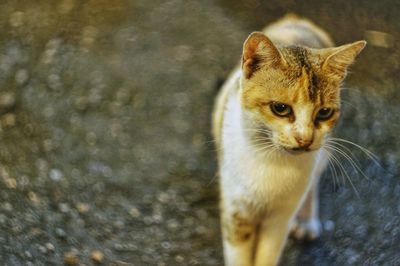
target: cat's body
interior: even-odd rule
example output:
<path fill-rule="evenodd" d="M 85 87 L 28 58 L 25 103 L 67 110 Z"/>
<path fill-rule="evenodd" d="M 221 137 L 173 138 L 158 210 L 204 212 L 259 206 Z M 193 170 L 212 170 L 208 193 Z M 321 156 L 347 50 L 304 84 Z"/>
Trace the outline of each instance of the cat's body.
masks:
<path fill-rule="evenodd" d="M 314 48 L 322 48 L 334 45 L 328 35 L 309 21 L 291 16 L 273 24 L 264 31 L 268 38 L 261 33 L 253 33 L 247 40 L 244 46 L 242 66 L 237 68 L 224 85 L 217 99 L 213 117 L 213 132 L 218 150 L 221 197 L 221 220 L 224 243 L 225 265 L 256 266 L 276 265 L 296 214 L 303 203 L 305 207 L 299 212 L 300 220 L 295 232 L 299 237 L 318 237 L 320 227 L 316 211 L 315 192 L 318 179 L 326 164 L 327 155 L 319 148 L 339 115 L 340 105 L 338 87 L 345 75 L 345 68 L 342 76 L 333 64 L 338 60 L 347 67 L 365 44 L 353 44 L 354 51 L 348 55 L 349 59 L 337 58 L 337 54 L 342 53 L 339 48 L 320 50 L 313 50 L 291 45 L 302 45 Z M 317 122 L 307 118 L 315 108 L 322 108 L 327 103 L 328 109 L 338 110 L 327 120 Z M 286 114 L 279 112 L 293 102 L 293 106 Z M 323 92 L 321 86 L 330 88 Z M 319 94 L 329 94 L 327 99 Z M 343 51 L 353 49 L 349 45 Z M 319 109 L 316 116 L 321 117 Z"/>

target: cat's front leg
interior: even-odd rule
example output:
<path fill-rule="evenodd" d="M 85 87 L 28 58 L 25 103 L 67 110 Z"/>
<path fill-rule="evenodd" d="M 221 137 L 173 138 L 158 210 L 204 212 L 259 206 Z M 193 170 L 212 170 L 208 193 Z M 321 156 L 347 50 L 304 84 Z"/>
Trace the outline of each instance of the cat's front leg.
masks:
<path fill-rule="evenodd" d="M 228 208 L 222 210 L 221 222 L 222 226 L 223 243 L 225 264 L 227 266 L 253 266 L 254 247 L 256 236 L 256 228 L 252 219 L 243 212 L 242 212 Z"/>
<path fill-rule="evenodd" d="M 291 235 L 298 240 L 306 240 L 310 241 L 318 238 L 322 231 L 321 223 L 319 219 L 318 188 L 319 179 L 322 174 L 328 163 L 328 155 L 326 151 L 320 150 L 318 153 L 316 163 L 314 167 L 312 176 L 311 177 L 313 183 L 312 184 L 310 189 L 307 193 L 306 197 L 301 207 L 298 212 L 295 220 L 291 230 Z"/>
<path fill-rule="evenodd" d="M 315 182 L 308 193 L 304 202 L 301 208 L 298 213 L 293 225 L 291 229 L 291 236 L 299 240 L 305 240 L 310 241 L 314 240 L 320 236 L 322 229 L 318 214 L 318 184 L 319 183 Z"/>
<path fill-rule="evenodd" d="M 258 241 L 256 249 L 255 260 L 254 266 L 274 266 L 278 264 L 283 248 L 287 238 L 291 216 L 290 214 L 282 213 L 275 213 L 270 216 L 266 217 L 260 226 L 258 236 Z"/>

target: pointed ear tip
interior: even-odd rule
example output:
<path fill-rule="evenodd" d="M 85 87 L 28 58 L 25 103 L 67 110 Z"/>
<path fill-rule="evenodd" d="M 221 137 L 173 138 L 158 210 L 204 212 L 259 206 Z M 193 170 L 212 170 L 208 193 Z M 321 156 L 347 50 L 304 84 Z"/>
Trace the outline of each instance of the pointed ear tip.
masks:
<path fill-rule="evenodd" d="M 364 47 L 367 45 L 367 41 L 365 40 L 361 40 L 357 42 Z"/>
<path fill-rule="evenodd" d="M 245 39 L 244 45 L 245 49 L 247 47 L 254 47 L 258 46 L 258 44 L 262 42 L 264 43 L 268 43 L 272 44 L 271 40 L 262 32 L 255 31 L 255 32 L 250 33 L 246 40 Z"/>
<path fill-rule="evenodd" d="M 365 48 L 365 47 L 367 44 L 368 43 L 364 40 L 361 40 L 354 43 L 354 45 L 358 47 L 360 50 L 360 51 Z"/>
<path fill-rule="evenodd" d="M 254 31 L 252 32 L 251 32 L 249 36 L 256 35 L 260 35 L 265 36 L 265 34 L 263 32 L 259 31 Z"/>
<path fill-rule="evenodd" d="M 255 38 L 259 39 L 264 38 L 266 38 L 266 36 L 263 32 L 255 31 L 251 33 L 250 33 L 247 38 L 247 40 Z"/>

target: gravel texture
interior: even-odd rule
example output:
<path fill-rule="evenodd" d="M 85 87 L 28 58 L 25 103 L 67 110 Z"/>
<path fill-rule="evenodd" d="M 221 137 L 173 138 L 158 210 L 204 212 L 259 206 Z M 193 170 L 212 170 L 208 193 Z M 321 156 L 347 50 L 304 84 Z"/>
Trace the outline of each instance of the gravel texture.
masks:
<path fill-rule="evenodd" d="M 400 56 L 398 46 L 400 5 L 395 1 L 308 1 L 208 0 L 200 1 L 167 0 L 27 1 L 0 2 L 0 213 L 0 264 L 5 265 L 158 265 L 223 265 L 218 215 L 218 189 L 214 148 L 210 133 L 210 112 L 219 86 L 239 59 L 243 40 L 250 33 L 290 11 L 309 17 L 328 30 L 339 44 L 365 38 L 370 42 L 352 70 L 344 91 L 344 113 L 336 135 L 359 144 L 376 154 L 381 167 L 357 147 L 347 144 L 342 150 L 353 158 L 353 165 L 344 155 L 336 154 L 347 175 L 338 166 L 324 175 L 321 188 L 321 213 L 324 230 L 322 237 L 315 242 L 306 244 L 289 241 L 281 265 L 400 265 L 400 188 L 399 177 L 400 139 L 400 90 L 399 86 Z"/>

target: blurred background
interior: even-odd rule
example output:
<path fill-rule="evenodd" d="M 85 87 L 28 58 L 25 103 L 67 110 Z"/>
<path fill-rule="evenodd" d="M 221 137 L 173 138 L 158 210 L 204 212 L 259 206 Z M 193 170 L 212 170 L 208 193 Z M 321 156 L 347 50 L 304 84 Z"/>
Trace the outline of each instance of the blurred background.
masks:
<path fill-rule="evenodd" d="M 338 45 L 366 38 L 369 44 L 359 57 L 346 82 L 343 97 L 344 113 L 335 135 L 359 144 L 377 155 L 381 168 L 358 148 L 349 144 L 346 153 L 356 159 L 366 178 L 341 155 L 337 154 L 354 185 L 355 190 L 338 167 L 324 175 L 321 186 L 321 217 L 325 231 L 318 241 L 308 244 L 289 241 L 281 265 L 400 265 L 400 186 L 399 181 L 400 133 L 400 53 L 398 48 L 400 3 L 393 0 L 370 1 L 216 0 L 113 0 L 78 0 L 38 1 L 19 0 L 0 2 L 0 265 L 89 265 L 100 263 L 111 265 L 223 265 L 218 215 L 218 187 L 214 149 L 210 133 L 210 116 L 214 98 L 220 86 L 240 57 L 242 43 L 250 32 L 261 28 L 290 11 L 309 18 L 328 31 Z"/>

